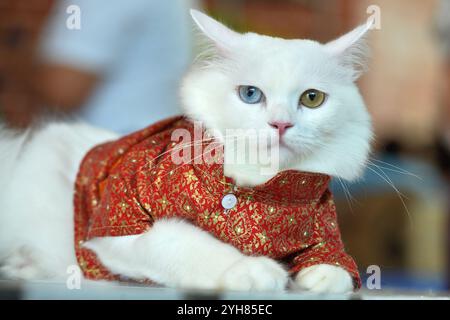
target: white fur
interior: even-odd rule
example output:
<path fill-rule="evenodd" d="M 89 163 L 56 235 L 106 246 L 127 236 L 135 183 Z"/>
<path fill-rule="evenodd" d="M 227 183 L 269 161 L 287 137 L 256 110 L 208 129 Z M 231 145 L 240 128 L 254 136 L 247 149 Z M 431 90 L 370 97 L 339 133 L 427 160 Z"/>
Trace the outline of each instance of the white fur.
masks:
<path fill-rule="evenodd" d="M 0 272 L 8 278 L 29 279 L 52 278 L 65 278 L 68 265 L 76 265 L 73 241 L 73 185 L 80 161 L 87 151 L 94 145 L 117 137 L 116 135 L 84 124 L 75 122 L 65 123 L 52 122 L 40 128 L 28 130 L 24 133 L 17 133 L 0 128 L 0 155 L 1 159 L 0 178 Z"/>
<path fill-rule="evenodd" d="M 114 237 L 94 238 L 84 245 L 96 252 L 105 266 L 116 274 L 123 274 L 135 279 L 151 279 L 166 286 L 186 288 L 205 289 L 250 290 L 283 290 L 286 286 L 288 278 L 287 272 L 280 266 L 269 258 L 245 256 L 232 246 L 224 244 L 208 233 L 186 222 L 176 219 L 162 220 L 156 222 L 149 232 L 139 235 L 123 237 Z"/>
<path fill-rule="evenodd" d="M 280 145 L 280 169 L 294 169 L 324 173 L 349 180 L 355 179 L 360 175 L 368 155 L 372 133 L 370 118 L 355 82 L 367 51 L 363 37 L 371 25 L 362 25 L 346 35 L 325 45 L 309 40 L 289 40 L 259 35 L 252 33 L 238 34 L 199 12 L 193 11 L 193 15 L 200 28 L 213 42 L 213 55 L 206 60 L 200 59 L 185 77 L 181 89 L 181 97 L 185 111 L 190 116 L 203 122 L 207 128 L 219 131 L 223 137 L 228 129 L 244 129 L 271 130 L 273 135 L 277 135 L 277 131 L 271 128 L 267 123 L 276 121 L 291 122 L 296 125 L 287 131 L 284 138 L 286 146 Z M 262 175 L 258 164 L 236 165 L 225 162 L 225 173 L 236 180 L 238 184 L 244 184 L 252 186 L 262 183 L 273 176 Z M 320 90 L 328 94 L 326 102 L 318 109 L 299 108 L 298 103 L 301 93 L 311 88 Z M 241 85 L 251 85 L 260 88 L 264 93 L 267 99 L 265 103 L 251 105 L 243 103 L 238 97 L 236 88 Z"/>
<path fill-rule="evenodd" d="M 181 89 L 181 99 L 187 115 L 202 121 L 207 127 L 225 134 L 226 129 L 270 129 L 268 121 L 291 121 L 296 125 L 287 131 L 284 139 L 285 145 L 280 145 L 281 169 L 293 169 L 325 173 L 345 179 L 354 179 L 360 174 L 367 158 L 372 134 L 369 116 L 354 81 L 359 74 L 364 48 L 362 39 L 369 28 L 362 27 L 334 41 L 324 45 L 310 40 L 287 40 L 249 33 L 240 35 L 198 11 L 192 11 L 193 18 L 204 34 L 212 40 L 211 55 L 195 64 L 184 79 Z M 117 136 L 80 123 L 51 123 L 39 129 L 16 135 L 3 129 L 0 135 L 0 188 L 0 271 L 9 278 L 28 279 L 65 279 L 67 266 L 76 264 L 73 241 L 73 217 L 72 198 L 75 175 L 82 157 L 94 145 Z M 135 236 L 95 238 L 84 245 L 96 252 L 103 264 L 113 272 L 135 279 L 149 278 L 161 284 L 174 287 L 243 290 L 284 290 L 288 280 L 287 273 L 281 265 L 266 257 L 249 257 L 183 220 L 158 220 L 147 233 Z M 300 271 L 295 280 L 297 288 L 321 292 L 343 292 L 351 290 L 351 278 L 347 272 L 335 266 L 317 265 Z M 268 180 L 271 176 L 261 174 L 259 165 L 235 165 L 225 162 L 225 173 L 237 180 L 238 184 L 255 185 Z M 266 104 L 246 105 L 239 100 L 235 88 L 240 85 L 253 85 L 262 89 L 267 98 Z M 311 88 L 322 90 L 328 94 L 326 102 L 316 110 L 297 106 L 300 93 Z"/>
<path fill-rule="evenodd" d="M 353 289 L 353 282 L 350 274 L 343 269 L 337 266 L 322 264 L 321 264 L 308 267 L 300 271 L 295 277 L 294 288 L 318 293 L 342 293 L 351 292 Z"/>

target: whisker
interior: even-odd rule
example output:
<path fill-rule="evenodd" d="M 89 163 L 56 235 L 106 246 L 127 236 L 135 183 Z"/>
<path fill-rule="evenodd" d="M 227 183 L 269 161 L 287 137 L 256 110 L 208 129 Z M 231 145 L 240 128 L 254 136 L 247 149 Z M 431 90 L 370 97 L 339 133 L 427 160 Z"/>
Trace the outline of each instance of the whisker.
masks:
<path fill-rule="evenodd" d="M 390 163 L 377 159 L 372 157 L 371 159 L 377 162 L 381 163 L 390 167 L 394 169 L 391 169 L 386 167 L 382 167 L 383 168 L 394 172 L 403 173 L 403 174 L 412 176 L 418 179 L 423 180 L 423 178 L 419 176 L 400 167 L 394 165 Z M 367 161 L 371 162 L 373 165 L 374 163 L 369 160 Z M 377 165 L 378 166 L 380 167 L 381 166 Z M 397 170 L 399 171 L 394 171 Z"/>
<path fill-rule="evenodd" d="M 352 197 L 348 189 L 345 185 L 340 177 L 337 177 L 338 180 L 344 193 L 344 195 L 347 201 L 347 203 L 349 207 L 352 214 L 353 216 L 354 214 L 354 213 L 352 205 Z"/>
<path fill-rule="evenodd" d="M 172 173 L 178 170 L 183 166 L 185 165 L 192 164 L 196 159 L 200 158 L 205 154 L 201 153 L 200 155 L 193 157 L 189 162 L 185 162 L 181 163 L 183 164 L 177 165 L 175 169 L 171 170 L 172 172 Z M 202 172 L 206 172 L 204 171 L 203 171 L 198 167 L 196 167 L 196 169 L 201 170 Z M 166 174 L 162 176 L 160 177 L 163 178 L 167 176 L 167 174 Z M 219 144 L 219 142 L 213 142 L 211 143 L 215 143 Z M 171 172 L 167 173 L 170 174 L 170 173 Z"/>
<path fill-rule="evenodd" d="M 370 165 L 381 169 L 385 169 L 386 170 L 394 173 L 406 175 L 422 180 L 421 178 L 413 174 L 408 173 L 397 170 L 387 167 L 375 164 L 375 163 L 368 161 L 368 165 Z"/>
<path fill-rule="evenodd" d="M 149 163 L 151 163 L 158 159 L 159 158 L 171 152 L 176 152 L 181 150 L 187 147 L 197 146 L 198 145 L 203 144 L 206 139 L 204 140 L 195 141 L 188 143 L 186 143 L 178 145 L 172 149 L 171 150 L 167 150 L 163 152 L 157 156 L 149 160 Z"/>
<path fill-rule="evenodd" d="M 373 172 L 386 182 L 389 186 L 393 188 L 398 196 L 407 214 L 411 229 L 413 227 L 413 223 L 411 215 L 404 200 L 405 197 L 407 199 L 398 189 L 390 179 L 389 177 L 386 178 L 374 169 L 368 166 L 367 169 L 371 170 Z M 383 172 L 385 174 L 382 170 L 379 171 Z"/>
<path fill-rule="evenodd" d="M 373 164 L 374 167 L 378 169 L 385 178 L 392 184 L 393 184 L 393 182 L 391 178 L 377 165 L 375 165 Z M 400 192 L 400 195 L 408 200 L 409 200 L 407 196 Z"/>

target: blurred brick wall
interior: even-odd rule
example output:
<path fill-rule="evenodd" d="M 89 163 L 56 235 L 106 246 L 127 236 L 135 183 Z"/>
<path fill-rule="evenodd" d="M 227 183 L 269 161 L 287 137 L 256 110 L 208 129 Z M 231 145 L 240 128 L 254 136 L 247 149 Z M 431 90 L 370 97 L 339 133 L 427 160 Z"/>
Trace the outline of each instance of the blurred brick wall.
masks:
<path fill-rule="evenodd" d="M 54 0 L 0 0 L 0 111 L 7 109 L 20 113 L 27 106 L 35 103 L 31 98 L 27 85 L 29 78 L 34 54 L 40 31 Z M 26 113 L 22 115 L 26 118 Z"/>
<path fill-rule="evenodd" d="M 312 38 L 324 42 L 328 41 L 352 27 L 352 3 L 356 0 L 343 0 L 339 1 L 319 0 L 286 0 L 282 1 L 260 0 L 206 0 L 203 2 L 205 8 L 209 13 L 230 25 L 242 31 L 249 31 L 287 38 Z"/>

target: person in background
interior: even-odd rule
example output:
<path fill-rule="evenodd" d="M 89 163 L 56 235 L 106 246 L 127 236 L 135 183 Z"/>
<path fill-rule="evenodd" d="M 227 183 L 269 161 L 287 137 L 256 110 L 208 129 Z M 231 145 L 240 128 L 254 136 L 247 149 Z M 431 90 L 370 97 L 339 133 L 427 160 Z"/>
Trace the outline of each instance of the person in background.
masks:
<path fill-rule="evenodd" d="M 46 108 L 65 114 L 69 113 L 78 116 L 91 124 L 124 134 L 144 127 L 160 119 L 179 113 L 177 98 L 178 83 L 189 62 L 191 54 L 191 29 L 188 14 L 192 1 L 178 0 L 131 0 L 127 1 L 119 0 L 98 1 L 86 0 L 61 0 L 56 2 L 42 32 L 30 86 L 36 97 Z M 79 28 L 68 28 L 67 20 L 79 18 Z M 38 113 L 40 110 L 27 110 L 27 113 Z"/>

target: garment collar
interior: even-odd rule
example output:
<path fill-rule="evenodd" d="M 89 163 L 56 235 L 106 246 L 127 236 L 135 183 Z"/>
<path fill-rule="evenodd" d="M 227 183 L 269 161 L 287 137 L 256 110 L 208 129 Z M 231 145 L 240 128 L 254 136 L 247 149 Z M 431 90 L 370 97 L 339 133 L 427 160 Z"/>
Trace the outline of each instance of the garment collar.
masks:
<path fill-rule="evenodd" d="M 245 187 L 237 186 L 232 178 L 224 176 L 224 171 L 223 164 L 217 163 L 208 164 L 203 161 L 200 163 L 192 163 L 195 173 L 200 179 L 205 187 L 212 193 L 236 193 L 260 201 L 301 203 L 319 200 L 328 189 L 329 183 L 331 179 L 329 175 L 317 173 L 304 172 L 296 170 L 285 170 L 280 172 L 266 182 L 262 184 L 252 187 Z M 217 141 L 210 139 L 204 139 L 204 134 L 201 142 L 195 141 L 195 143 L 202 145 L 203 155 L 209 147 L 214 142 L 217 146 Z M 192 121 L 186 120 L 191 133 L 193 129 Z"/>

